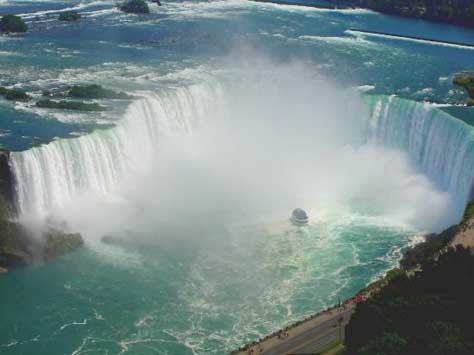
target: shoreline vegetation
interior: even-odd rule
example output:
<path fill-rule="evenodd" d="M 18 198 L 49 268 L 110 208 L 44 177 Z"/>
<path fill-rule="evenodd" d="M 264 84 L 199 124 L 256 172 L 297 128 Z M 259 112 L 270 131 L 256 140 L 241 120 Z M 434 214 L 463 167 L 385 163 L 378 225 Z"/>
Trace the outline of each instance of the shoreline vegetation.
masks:
<path fill-rule="evenodd" d="M 474 27 L 474 3 L 470 0 L 379 0 L 343 0 L 343 2 L 351 6 L 370 9 L 385 14 L 445 23 L 461 26 L 470 27 Z"/>
<path fill-rule="evenodd" d="M 416 295 L 403 299 L 405 295 L 410 294 L 413 289 L 422 293 L 425 278 L 436 278 L 436 272 L 446 267 L 453 272 L 451 276 L 451 283 L 466 289 L 466 295 L 474 296 L 474 287 L 465 283 L 468 277 L 474 286 L 474 224 L 474 202 L 469 202 L 466 207 L 462 221 L 458 224 L 450 227 L 438 234 L 429 234 L 424 237 L 424 241 L 405 251 L 397 267 L 387 271 L 383 277 L 369 284 L 352 297 L 341 304 L 330 307 L 253 342 L 245 345 L 234 351 L 230 354 L 257 354 L 259 349 L 264 349 L 261 344 L 281 334 L 287 334 L 291 330 L 320 317 L 347 309 L 354 306 L 354 312 L 345 328 L 345 346 L 338 353 L 346 355 L 374 355 L 421 354 L 419 347 L 421 336 L 407 339 L 397 333 L 383 332 L 394 323 L 387 315 L 384 319 L 377 316 L 392 306 L 397 310 L 389 315 L 395 317 L 398 311 L 406 319 L 414 317 L 409 315 L 425 312 L 427 307 L 434 312 L 441 307 L 448 307 L 458 301 L 451 296 L 451 304 L 445 304 L 441 290 L 446 293 L 446 288 L 434 288 L 431 295 L 425 295 L 426 299 L 420 299 Z M 436 332 L 440 332 L 447 336 L 455 336 L 456 344 L 449 348 L 449 352 L 437 352 L 430 348 L 432 354 L 466 355 L 474 353 L 474 344 L 465 334 L 464 324 L 459 325 L 454 322 L 448 322 L 441 316 L 441 320 L 428 319 L 424 329 L 424 336 L 433 337 Z M 461 268 L 458 272 L 465 273 L 458 281 L 455 274 L 459 258 L 465 265 L 469 265 L 471 269 Z M 402 282 L 411 285 L 403 288 L 398 284 Z M 437 282 L 440 286 L 444 280 L 440 279 Z M 409 346 L 416 348 L 412 353 Z M 400 294 L 393 296 L 391 292 Z M 436 342 L 438 346 L 442 338 Z M 379 304 L 385 304 L 381 309 Z"/>
<path fill-rule="evenodd" d="M 410 269 L 402 264 L 403 272 L 395 275 L 366 300 L 358 304 L 352 317 L 346 328 L 345 349 L 341 354 L 360 355 L 384 354 L 389 355 L 403 354 L 466 355 L 474 353 L 474 341 L 471 329 L 471 317 L 474 312 L 472 301 L 474 294 L 474 253 L 472 248 L 474 240 L 474 204 L 470 203 L 467 207 L 463 221 L 458 225 L 452 227 L 437 236 L 432 236 L 412 250 Z"/>
<path fill-rule="evenodd" d="M 23 33 L 27 32 L 28 28 L 24 21 L 18 16 L 11 14 L 7 14 L 3 16 L 2 17 L 0 21 L 0 32 L 7 33 Z"/>
<path fill-rule="evenodd" d="M 334 1 L 335 5 L 311 4 L 307 4 L 302 1 L 298 1 L 292 2 L 288 1 L 268 0 L 249 0 L 256 2 L 309 7 L 332 10 L 341 9 L 350 9 L 363 8 L 389 15 L 411 18 L 444 23 L 467 27 L 474 27 L 474 3 L 470 0 L 458 0 L 454 1 L 450 0 L 344 0 Z"/>

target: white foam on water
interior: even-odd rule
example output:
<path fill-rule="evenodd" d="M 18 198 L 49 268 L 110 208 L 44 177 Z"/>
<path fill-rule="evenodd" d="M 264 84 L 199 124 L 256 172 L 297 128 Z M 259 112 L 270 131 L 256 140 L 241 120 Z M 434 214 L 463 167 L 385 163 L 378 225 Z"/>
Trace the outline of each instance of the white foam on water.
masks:
<path fill-rule="evenodd" d="M 99 1 L 86 2 L 82 2 L 74 6 L 68 7 L 62 9 L 48 10 L 39 11 L 31 13 L 22 13 L 17 15 L 20 16 L 24 19 L 31 19 L 40 16 L 48 15 L 53 14 L 58 14 L 62 12 L 71 11 L 76 11 L 86 9 L 90 7 L 101 6 L 111 6 L 109 5 L 115 6 L 115 2 L 110 0 L 97 0 Z"/>
<path fill-rule="evenodd" d="M 83 325 L 87 325 L 87 319 L 82 320 L 84 321 L 74 321 L 70 323 L 67 323 L 61 326 L 59 330 L 60 331 L 62 331 L 67 328 L 73 326 Z"/>
<path fill-rule="evenodd" d="M 372 14 L 376 14 L 376 12 L 367 9 L 357 8 L 341 8 L 335 9 L 323 8 L 319 8 L 310 6 L 298 5 L 283 4 L 279 4 L 275 2 L 266 2 L 261 1 L 257 2 L 252 2 L 254 6 L 271 8 L 275 8 L 279 10 L 282 10 L 294 12 L 321 12 L 325 13 L 329 12 L 345 14 L 352 15 L 352 14 L 363 15 Z"/>
<path fill-rule="evenodd" d="M 19 56 L 21 57 L 25 55 L 22 54 L 17 52 L 9 51 L 0 51 L 0 57 L 4 57 Z"/>
<path fill-rule="evenodd" d="M 113 14 L 117 15 L 119 14 L 123 14 L 120 9 L 116 8 L 118 7 L 114 7 L 112 8 L 104 9 L 88 11 L 83 11 L 81 14 L 91 18 L 96 17 L 109 15 Z"/>
<path fill-rule="evenodd" d="M 375 89 L 375 85 L 361 85 L 354 88 L 357 90 L 364 93 L 372 91 Z"/>
<path fill-rule="evenodd" d="M 249 10 L 251 6 L 250 2 L 245 0 L 214 0 L 212 1 L 194 1 L 172 2 L 164 4 L 164 6 L 157 8 L 159 12 L 168 15 L 173 19 L 179 19 L 208 18 L 224 18 L 233 17 L 239 14 L 240 11 Z"/>
<path fill-rule="evenodd" d="M 461 49 L 474 50 L 473 46 L 457 44 L 443 42 L 439 42 L 435 40 L 427 40 L 411 38 L 395 35 L 363 32 L 354 30 L 346 30 L 345 33 L 358 36 L 371 37 L 378 37 L 382 38 L 395 39 L 404 41 L 415 42 L 432 45 L 443 46 L 457 48 Z"/>
<path fill-rule="evenodd" d="M 296 38 L 304 43 L 325 43 L 333 45 L 335 48 L 342 47 L 348 47 L 348 49 L 353 50 L 354 48 L 359 49 L 364 51 L 368 50 L 380 52 L 384 52 L 387 50 L 385 45 L 367 40 L 359 36 L 357 37 L 335 36 L 328 36 L 306 35 L 302 35 Z"/>

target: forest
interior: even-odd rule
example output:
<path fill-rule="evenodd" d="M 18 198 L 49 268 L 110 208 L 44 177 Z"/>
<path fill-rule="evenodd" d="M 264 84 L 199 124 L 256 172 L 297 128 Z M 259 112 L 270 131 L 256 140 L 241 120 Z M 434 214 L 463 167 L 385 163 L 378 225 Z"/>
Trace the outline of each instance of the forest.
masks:
<path fill-rule="evenodd" d="M 346 338 L 347 354 L 368 355 L 424 354 L 443 355 L 461 355 L 474 354 L 474 342 L 472 323 L 474 312 L 474 256 L 469 249 L 457 246 L 440 255 L 438 259 L 425 261 L 421 266 L 421 270 L 410 276 L 405 273 L 400 273 L 375 295 L 357 306 L 356 311 L 346 329 Z"/>
<path fill-rule="evenodd" d="M 474 1 L 470 0 L 344 0 L 343 3 L 354 6 L 372 9 L 384 13 L 394 15 L 418 18 L 433 21 L 443 22 L 470 27 L 474 27 Z"/>

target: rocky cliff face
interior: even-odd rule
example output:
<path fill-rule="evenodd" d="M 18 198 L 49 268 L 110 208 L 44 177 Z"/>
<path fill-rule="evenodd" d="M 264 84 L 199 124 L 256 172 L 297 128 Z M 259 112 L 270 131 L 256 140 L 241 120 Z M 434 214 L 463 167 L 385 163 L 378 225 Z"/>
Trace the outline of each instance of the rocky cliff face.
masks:
<path fill-rule="evenodd" d="M 0 150 L 0 274 L 8 271 L 9 269 L 53 260 L 59 256 L 74 250 L 83 244 L 83 240 L 80 234 L 70 233 L 66 233 L 52 226 L 46 226 L 42 231 L 33 231 L 13 220 L 16 213 L 15 202 L 15 182 L 14 175 L 10 167 L 9 152 L 4 150 Z"/>
<path fill-rule="evenodd" d="M 34 247 L 33 242 L 28 236 L 27 230 L 19 224 L 3 220 L 0 223 L 0 265 L 5 271 L 11 268 L 32 264 L 34 260 L 34 255 L 33 251 Z"/>
<path fill-rule="evenodd" d="M 6 201 L 10 206 L 11 209 L 14 209 L 15 194 L 14 185 L 15 187 L 14 177 L 10 165 L 10 152 L 5 150 L 0 149 L 0 194 Z"/>

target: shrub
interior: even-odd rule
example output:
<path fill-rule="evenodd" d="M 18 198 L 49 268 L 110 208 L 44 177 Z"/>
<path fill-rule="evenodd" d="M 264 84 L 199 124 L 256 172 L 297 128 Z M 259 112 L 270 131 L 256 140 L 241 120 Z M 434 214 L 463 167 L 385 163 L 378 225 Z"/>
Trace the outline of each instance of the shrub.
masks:
<path fill-rule="evenodd" d="M 23 33 L 27 31 L 27 26 L 22 19 L 18 16 L 9 14 L 2 17 L 0 21 L 0 29 L 2 32 L 9 33 Z"/>
<path fill-rule="evenodd" d="M 148 14 L 150 11 L 148 6 L 145 1 L 141 0 L 130 0 L 126 2 L 119 8 L 123 11 L 128 13 L 143 14 Z"/>
<path fill-rule="evenodd" d="M 395 277 L 376 294 L 358 305 L 347 326 L 345 342 L 349 354 L 400 354 L 465 355 L 474 354 L 471 325 L 474 308 L 472 301 L 474 294 L 474 256 L 470 249 L 459 246 L 455 248 L 449 248 L 437 258 L 432 258 L 421 265 L 420 270 L 409 277 Z"/>
<path fill-rule="evenodd" d="M 12 101 L 21 101 L 25 102 L 30 100 L 30 96 L 23 90 L 15 89 L 9 89 L 2 87 L 0 87 L 0 95 L 4 97 L 6 99 Z"/>
<path fill-rule="evenodd" d="M 360 355 L 371 355 L 375 354 L 394 355 L 399 355 L 405 353 L 406 348 L 408 344 L 408 341 L 395 332 L 387 332 L 382 335 L 371 340 L 366 346 L 362 347 L 358 353 Z"/>
<path fill-rule="evenodd" d="M 454 77 L 453 82 L 456 85 L 461 86 L 466 90 L 468 94 L 471 99 L 474 99 L 474 74 L 472 73 L 466 74 L 468 73 L 464 74 L 459 74 Z"/>
<path fill-rule="evenodd" d="M 68 96 L 76 98 L 87 99 L 128 99 L 132 97 L 122 92 L 116 92 L 112 90 L 106 89 L 100 86 L 101 85 L 92 84 L 90 85 L 77 85 L 72 87 L 69 92 Z"/>
<path fill-rule="evenodd" d="M 474 202 L 469 202 L 466 207 L 464 212 L 463 219 L 463 223 L 465 223 L 469 221 L 474 215 Z"/>
<path fill-rule="evenodd" d="M 61 109 L 81 111 L 102 111 L 106 108 L 96 103 L 86 103 L 78 101 L 68 101 L 64 100 L 60 101 L 56 101 L 47 99 L 45 100 L 41 100 L 36 103 L 36 106 L 42 108 L 46 108 Z"/>

